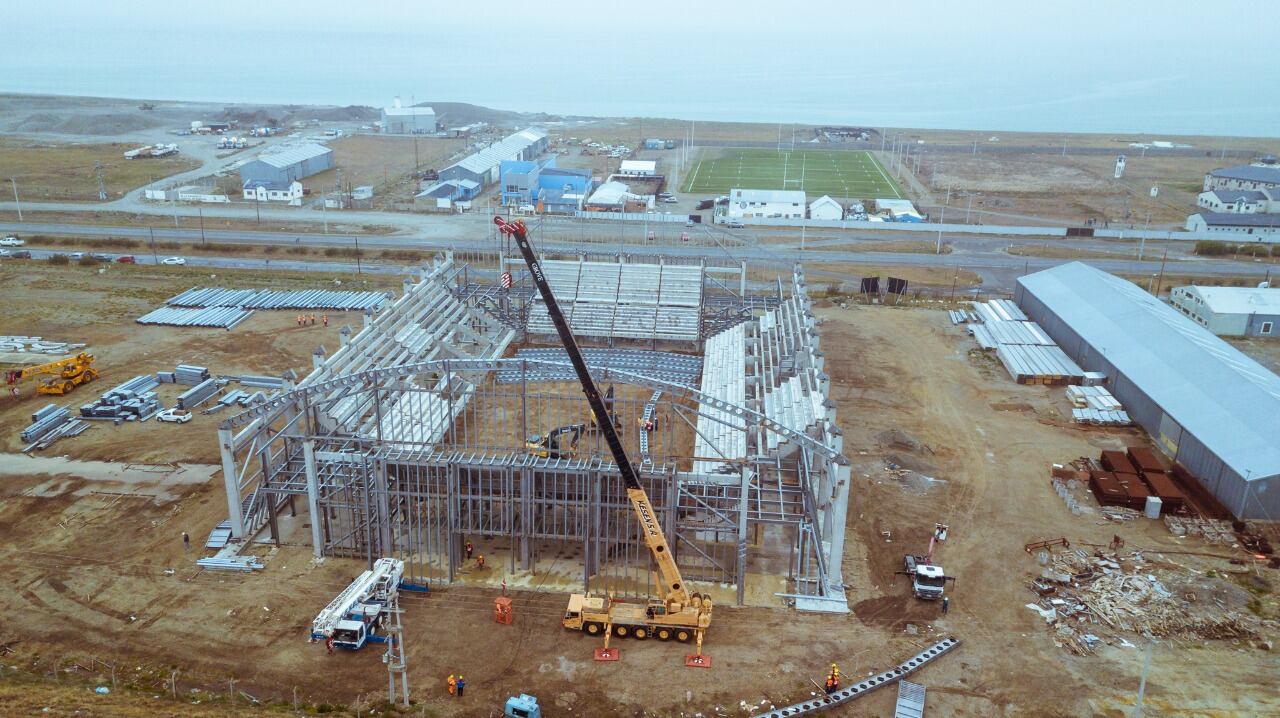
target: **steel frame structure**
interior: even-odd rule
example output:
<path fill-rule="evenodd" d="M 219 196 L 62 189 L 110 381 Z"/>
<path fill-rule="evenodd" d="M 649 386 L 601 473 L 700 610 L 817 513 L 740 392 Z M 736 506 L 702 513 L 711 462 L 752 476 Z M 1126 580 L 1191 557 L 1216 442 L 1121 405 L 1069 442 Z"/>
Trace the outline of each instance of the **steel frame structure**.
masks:
<path fill-rule="evenodd" d="M 590 590 L 637 596 L 651 593 L 651 563 L 621 481 L 598 435 L 587 431 L 571 458 L 538 457 L 527 450 L 525 439 L 561 424 L 587 420 L 586 402 L 575 385 L 526 380 L 563 364 L 519 358 L 467 359 L 435 358 L 305 381 L 274 398 L 222 423 L 219 434 L 233 545 L 242 548 L 252 540 L 281 541 L 277 512 L 285 503 L 306 499 L 314 555 L 404 559 L 407 581 L 452 582 L 457 579 L 466 540 L 477 536 L 509 546 L 509 570 L 552 570 Z M 591 367 L 596 382 L 624 387 L 612 406 L 633 457 L 640 442 L 638 418 L 661 416 L 657 431 L 645 436 L 648 461 L 636 464 L 683 572 L 691 580 L 735 585 L 737 604 L 744 604 L 749 574 L 785 574 L 788 584 L 781 598 L 809 610 L 846 611 L 840 563 L 849 491 L 849 470 L 833 408 L 807 431 L 790 428 L 755 408 L 730 404 L 691 387 L 617 369 Z M 727 421 L 750 436 L 748 458 L 690 456 L 699 420 Z M 692 472 L 695 459 L 714 459 L 734 467 L 732 473 L 700 474 Z M 443 411 L 444 421 L 427 434 L 413 417 L 430 411 Z M 496 383 L 497 371 L 518 372 L 519 383 Z M 347 421 L 333 421 L 338 407 Z M 794 290 L 804 292 L 800 273 Z"/>

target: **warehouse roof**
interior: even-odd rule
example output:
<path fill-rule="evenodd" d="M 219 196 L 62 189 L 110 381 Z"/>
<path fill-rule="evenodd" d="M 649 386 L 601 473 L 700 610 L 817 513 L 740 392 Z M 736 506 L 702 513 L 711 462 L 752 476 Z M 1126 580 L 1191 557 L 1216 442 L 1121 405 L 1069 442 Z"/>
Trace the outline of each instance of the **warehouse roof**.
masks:
<path fill-rule="evenodd" d="M 261 155 L 258 159 L 267 164 L 279 168 L 284 168 L 317 157 L 332 153 L 330 148 L 314 143 L 306 143 L 279 151 L 274 153 Z"/>
<path fill-rule="evenodd" d="M 650 160 L 624 160 L 620 163 L 619 172 L 623 174 L 652 174 L 656 172 L 656 161 Z"/>
<path fill-rule="evenodd" d="M 1256 190 L 1218 190 L 1208 192 L 1221 202 L 1233 203 L 1242 199 L 1249 202 L 1255 202 L 1263 200 L 1266 196 L 1263 192 Z"/>
<path fill-rule="evenodd" d="M 1196 438 L 1243 478 L 1256 479 L 1280 475 L 1280 377 L 1134 284 L 1076 261 L 1019 278 L 1018 285 L 1045 305 L 1087 343 L 1092 346 L 1179 425 Z"/>
<path fill-rule="evenodd" d="M 414 107 L 388 107 L 383 109 L 383 113 L 388 116 L 416 116 L 435 115 L 433 108 L 428 106 L 416 106 Z"/>
<path fill-rule="evenodd" d="M 1207 226 L 1233 226 L 1256 227 L 1267 227 L 1280 228 L 1280 214 L 1219 212 L 1200 212 L 1196 214 L 1202 218 Z"/>
<path fill-rule="evenodd" d="M 546 133 L 539 129 L 530 128 L 515 133 L 494 144 L 475 153 L 452 165 L 460 167 L 476 174 L 482 174 L 491 170 L 503 160 L 509 160 L 537 142 L 546 137 Z"/>
<path fill-rule="evenodd" d="M 1280 167 L 1272 166 L 1248 165 L 1240 165 L 1231 167 L 1215 169 L 1210 172 L 1210 176 L 1228 179 L 1233 179 L 1247 181 L 1267 182 L 1280 183 Z"/>
<path fill-rule="evenodd" d="M 1181 288 L 1199 296 L 1211 312 L 1219 314 L 1280 314 L 1280 288 L 1219 287 L 1199 286 L 1187 286 Z"/>

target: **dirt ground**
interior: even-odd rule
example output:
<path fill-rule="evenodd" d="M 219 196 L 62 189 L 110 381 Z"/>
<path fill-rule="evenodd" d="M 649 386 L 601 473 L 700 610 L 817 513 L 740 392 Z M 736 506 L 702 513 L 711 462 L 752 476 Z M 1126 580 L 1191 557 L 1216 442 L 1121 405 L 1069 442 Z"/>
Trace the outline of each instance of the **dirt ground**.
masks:
<path fill-rule="evenodd" d="M 354 186 L 371 185 L 375 187 L 375 198 L 382 197 L 402 202 L 413 196 L 408 192 L 417 188 L 417 181 L 409 176 L 415 169 L 415 150 L 417 166 L 422 169 L 443 169 L 452 157 L 463 149 L 466 142 L 462 140 L 427 137 L 418 138 L 393 136 L 357 135 L 340 139 L 328 144 L 334 151 L 335 168 L 309 177 L 303 182 L 307 188 L 320 192 L 332 191 L 340 173 L 343 184 Z"/>
<path fill-rule="evenodd" d="M 587 637 L 560 629 L 563 594 L 515 591 L 515 626 L 491 623 L 497 571 L 403 601 L 410 683 L 417 705 L 409 715 L 487 716 L 515 692 L 535 693 L 552 715 L 727 716 L 807 698 L 829 663 L 837 660 L 847 678 L 888 667 L 944 633 L 961 638 L 961 648 L 921 671 L 932 715 L 1121 717 L 1131 711 L 1142 662 L 1141 650 L 1107 645 L 1087 659 L 1065 653 L 1040 618 L 1022 606 L 1032 599 L 1024 584 L 1039 568 L 1022 547 L 1029 540 L 1066 536 L 1077 546 L 1106 543 L 1116 532 L 1147 553 L 1208 550 L 1191 540 L 1174 540 L 1160 524 L 1145 521 L 1114 525 L 1072 515 L 1048 486 L 1049 465 L 1141 440 L 1134 430 L 1079 430 L 1065 423 L 1060 389 L 1015 385 L 938 311 L 856 306 L 818 309 L 827 365 L 853 471 L 844 572 L 853 613 L 842 616 L 802 614 L 786 608 L 734 608 L 720 603 L 708 641 L 712 669 L 685 669 L 683 645 L 623 643 L 620 663 L 593 663 Z M 0 679 L 0 696 L 20 695 L 22 710 L 65 715 L 78 708 L 124 714 L 249 714 L 244 695 L 288 707 L 295 691 L 303 704 L 368 708 L 387 684 L 378 648 L 330 656 L 306 638 L 311 619 L 363 566 L 355 560 L 314 560 L 306 543 L 253 547 L 268 568 L 252 575 L 201 573 L 179 539 L 186 530 L 197 547 L 225 513 L 210 420 L 183 426 L 100 427 L 54 447 L 63 467 L 24 465 L 22 457 L 6 457 L 0 492 L 0 609 L 8 616 L 36 614 L 38 620 L 0 623 L 0 664 L 22 668 Z M 335 333 L 257 317 L 233 331 L 138 329 L 131 317 L 171 287 L 142 281 L 123 297 L 74 278 L 45 273 L 16 285 L 14 275 L 0 276 L 7 300 L 14 286 L 33 307 L 0 317 L 0 331 L 89 341 L 112 377 L 198 360 L 221 372 L 303 369 L 316 342 L 336 347 Z M 1147 715 L 1253 716 L 1280 712 L 1272 680 L 1280 661 L 1247 643 L 1183 641 L 1155 645 L 1146 695 Z M 905 582 L 894 575 L 904 551 L 922 551 L 935 520 L 952 526 L 937 558 L 956 579 L 950 614 L 908 596 Z M 895 690 L 871 695 L 839 715 L 880 716 L 892 712 Z M 1233 576 L 1240 568 L 1218 558 L 1178 555 L 1193 570 Z M 26 405 L 0 413 L 0 429 L 11 452 Z M 119 690 L 104 699 L 66 686 L 110 685 L 110 671 L 96 660 L 118 665 Z M 127 489 L 86 458 L 133 463 Z M 461 699 L 446 696 L 443 679 L 452 671 L 466 676 L 470 689 Z M 887 459 L 916 471 L 905 484 L 884 468 Z M 225 703 L 232 679 L 242 708 Z M 203 483 L 184 482 L 200 470 L 213 477 Z M 167 686 L 175 669 L 177 703 Z"/>
<path fill-rule="evenodd" d="M 16 179 L 21 198 L 30 202 L 74 200 L 99 201 L 95 163 L 102 163 L 103 181 L 109 199 L 115 199 L 140 186 L 198 166 L 197 162 L 182 156 L 127 161 L 122 155 L 126 151 L 137 148 L 142 144 L 116 143 L 87 144 L 38 142 L 9 139 L 0 142 L 0 177 Z"/>

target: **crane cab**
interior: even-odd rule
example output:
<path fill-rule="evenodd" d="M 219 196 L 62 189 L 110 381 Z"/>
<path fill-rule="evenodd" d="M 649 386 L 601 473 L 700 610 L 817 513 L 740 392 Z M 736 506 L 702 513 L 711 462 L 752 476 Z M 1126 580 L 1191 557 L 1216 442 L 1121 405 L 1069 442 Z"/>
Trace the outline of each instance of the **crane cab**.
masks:
<path fill-rule="evenodd" d="M 503 714 L 504 718 L 542 718 L 542 714 L 538 705 L 536 697 L 526 694 L 522 694 L 517 697 L 509 697 L 505 705 Z"/>
<path fill-rule="evenodd" d="M 364 621 L 346 620 L 338 621 L 334 629 L 332 636 L 334 646 L 350 650 L 358 650 L 364 646 L 368 639 L 367 625 Z"/>

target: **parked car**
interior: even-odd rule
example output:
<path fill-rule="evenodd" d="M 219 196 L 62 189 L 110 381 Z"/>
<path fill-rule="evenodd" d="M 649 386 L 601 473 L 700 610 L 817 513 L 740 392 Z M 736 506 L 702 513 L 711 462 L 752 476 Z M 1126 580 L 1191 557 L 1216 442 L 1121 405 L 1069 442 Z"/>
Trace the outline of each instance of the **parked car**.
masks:
<path fill-rule="evenodd" d="M 164 409 L 156 415 L 157 420 L 161 422 L 176 423 L 184 423 L 188 422 L 192 419 L 192 415 L 190 411 L 176 408 Z"/>
<path fill-rule="evenodd" d="M 20 239 L 15 235 L 8 235 L 1 239 L 0 240 L 0 247 L 17 247 L 25 245 L 25 241 Z"/>
<path fill-rule="evenodd" d="M 164 265 L 177 266 L 183 266 L 187 263 L 185 259 L 181 257 L 167 257 L 160 262 Z"/>
<path fill-rule="evenodd" d="M 32 256 L 31 252 L 27 250 L 18 250 L 11 253 L 11 258 L 18 259 L 30 259 Z"/>
<path fill-rule="evenodd" d="M 113 261 L 113 256 L 101 253 L 94 253 L 89 256 L 101 262 L 109 263 Z"/>
<path fill-rule="evenodd" d="M 744 228 L 744 224 L 737 220 L 731 220 L 724 225 L 730 229 L 740 229 Z"/>
<path fill-rule="evenodd" d="M 662 202 L 671 204 L 678 203 L 678 199 L 674 197 L 668 196 L 669 197 L 664 197 L 659 200 Z"/>
<path fill-rule="evenodd" d="M 71 261 L 77 261 L 85 257 L 85 252 L 73 252 L 67 255 Z"/>
<path fill-rule="evenodd" d="M 7 249 L 0 248 L 0 258 L 7 258 L 11 256 L 11 251 Z"/>
<path fill-rule="evenodd" d="M 131 255 L 123 255 L 115 259 L 116 263 L 132 264 L 136 264 L 136 258 Z"/>

